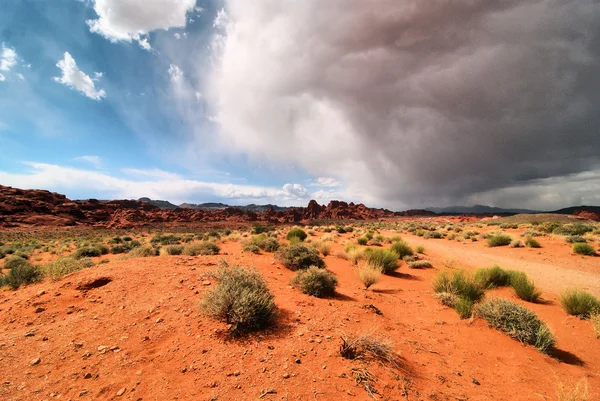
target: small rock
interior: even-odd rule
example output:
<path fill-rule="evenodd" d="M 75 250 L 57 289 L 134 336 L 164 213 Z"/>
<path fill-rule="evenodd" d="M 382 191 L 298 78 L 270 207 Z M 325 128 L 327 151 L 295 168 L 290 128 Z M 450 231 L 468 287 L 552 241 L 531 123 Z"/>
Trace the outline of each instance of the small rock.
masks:
<path fill-rule="evenodd" d="M 290 376 L 290 374 L 288 373 L 284 373 L 283 376 L 284 379 L 288 379 Z"/>
<path fill-rule="evenodd" d="M 85 372 L 84 379 L 88 379 L 92 378 L 92 374 L 88 372 L 86 374 Z"/>
<path fill-rule="evenodd" d="M 233 374 L 233 376 L 238 376 L 242 373 L 239 371 L 234 371 Z"/>
<path fill-rule="evenodd" d="M 41 361 L 42 360 L 38 357 L 34 359 L 30 362 L 31 367 L 32 366 L 38 365 Z"/>
<path fill-rule="evenodd" d="M 206 280 L 204 281 L 202 281 L 202 285 L 204 286 L 208 286 L 212 284 L 210 281 Z"/>
<path fill-rule="evenodd" d="M 480 383 L 477 379 L 473 378 L 472 379 L 472 383 L 476 385 L 480 385 Z"/>
<path fill-rule="evenodd" d="M 103 354 L 107 352 L 108 351 L 108 347 L 107 346 L 99 345 L 97 349 L 99 353 Z"/>
<path fill-rule="evenodd" d="M 295 359 L 295 363 L 297 364 L 301 364 L 301 360 L 298 358 L 299 359 Z"/>
<path fill-rule="evenodd" d="M 181 373 L 186 373 L 187 372 L 187 368 L 185 367 L 181 369 Z"/>
<path fill-rule="evenodd" d="M 46 309 L 42 307 L 38 307 L 37 309 L 36 307 L 35 313 L 41 313 L 45 311 Z"/>
<path fill-rule="evenodd" d="M 120 396 L 119 397 L 123 395 L 125 393 L 126 389 L 127 388 L 121 388 L 116 394 L 116 396 Z"/>
<path fill-rule="evenodd" d="M 161 318 L 157 318 L 156 321 L 157 324 L 163 322 L 163 319 Z"/>
<path fill-rule="evenodd" d="M 83 389 L 79 394 L 79 397 L 81 397 L 87 394 L 88 394 L 88 390 L 87 389 Z"/>
<path fill-rule="evenodd" d="M 36 334 L 35 333 L 32 329 L 31 331 L 28 331 L 25 335 L 25 337 L 32 337 Z"/>

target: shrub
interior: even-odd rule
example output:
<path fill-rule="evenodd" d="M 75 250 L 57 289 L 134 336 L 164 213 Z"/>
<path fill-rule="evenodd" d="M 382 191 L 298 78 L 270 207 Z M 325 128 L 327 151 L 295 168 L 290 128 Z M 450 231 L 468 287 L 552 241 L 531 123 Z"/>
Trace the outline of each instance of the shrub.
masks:
<path fill-rule="evenodd" d="M 485 293 L 483 285 L 472 277 L 462 272 L 456 272 L 450 277 L 447 271 L 442 271 L 433 279 L 433 287 L 437 297 L 445 304 L 449 306 L 454 307 L 458 298 L 464 298 L 474 302 L 481 300 L 484 297 Z"/>
<path fill-rule="evenodd" d="M 357 265 L 360 261 L 365 259 L 365 254 L 364 250 L 359 248 L 353 247 L 347 247 L 346 250 L 347 258 L 355 265 Z"/>
<path fill-rule="evenodd" d="M 572 244 L 577 243 L 587 243 L 587 239 L 582 236 L 578 235 L 575 235 L 566 237 L 567 242 Z"/>
<path fill-rule="evenodd" d="M 364 237 L 360 237 L 357 239 L 357 243 L 358 245 L 362 245 L 364 246 L 368 244 L 368 238 Z"/>
<path fill-rule="evenodd" d="M 510 285 L 514 290 L 516 295 L 521 299 L 533 303 L 537 302 L 541 295 L 541 291 L 536 288 L 534 282 L 528 278 L 526 274 L 522 272 L 510 271 Z"/>
<path fill-rule="evenodd" d="M 273 229 L 269 226 L 265 226 L 258 224 L 253 227 L 252 232 L 254 234 L 259 234 L 266 233 L 272 230 Z"/>
<path fill-rule="evenodd" d="M 383 249 L 376 249 L 368 248 L 365 253 L 366 261 L 374 265 L 380 266 L 383 274 L 388 274 L 392 273 L 398 269 L 398 256 L 395 252 Z"/>
<path fill-rule="evenodd" d="M 364 335 L 359 337 L 342 334 L 342 343 L 340 347 L 340 354 L 343 358 L 353 360 L 374 360 L 391 366 L 397 368 L 400 364 L 400 360 L 399 355 L 392 350 L 391 343 L 387 340 L 375 337 L 371 335 Z"/>
<path fill-rule="evenodd" d="M 573 246 L 573 252 L 577 254 L 588 256 L 595 256 L 596 254 L 594 247 L 587 243 L 574 243 Z"/>
<path fill-rule="evenodd" d="M 310 245 L 319 251 L 323 256 L 328 256 L 331 252 L 331 247 L 332 249 L 331 243 L 324 241 L 315 241 Z"/>
<path fill-rule="evenodd" d="M 259 251 L 252 250 L 256 247 L 267 252 L 274 252 L 278 250 L 280 245 L 275 238 L 271 238 L 264 234 L 253 236 L 250 240 L 245 242 L 243 246 L 245 249 L 248 245 L 248 249 L 243 250 L 250 252 L 259 253 Z"/>
<path fill-rule="evenodd" d="M 433 267 L 431 263 L 427 261 L 421 260 L 415 260 L 417 261 L 412 261 L 408 262 L 408 267 L 414 269 L 432 268 Z"/>
<path fill-rule="evenodd" d="M 579 223 L 574 224 L 567 224 L 560 226 L 560 225 L 553 229 L 553 234 L 564 235 L 570 235 L 574 236 L 579 235 L 583 235 L 589 232 L 593 232 L 593 226 Z"/>
<path fill-rule="evenodd" d="M 473 301 L 463 297 L 458 297 L 454 303 L 453 307 L 456 311 L 461 319 L 466 319 L 472 317 Z"/>
<path fill-rule="evenodd" d="M 291 241 L 293 239 L 291 238 L 296 238 L 301 242 L 303 242 L 307 237 L 307 235 L 305 231 L 300 228 L 293 228 L 288 231 L 288 232 L 286 236 L 286 239 Z"/>
<path fill-rule="evenodd" d="M 510 285 L 510 276 L 508 272 L 496 265 L 490 268 L 484 268 L 476 270 L 474 276 L 476 280 L 482 284 L 484 288 L 489 288 L 502 287 Z"/>
<path fill-rule="evenodd" d="M 3 269 L 11 269 L 25 265 L 29 263 L 26 259 L 20 256 L 15 255 L 8 257 L 4 262 Z"/>
<path fill-rule="evenodd" d="M 216 254 L 220 251 L 220 247 L 216 243 L 209 241 L 201 241 L 194 243 L 186 244 L 183 250 L 183 254 L 187 256 L 210 255 Z"/>
<path fill-rule="evenodd" d="M 293 244 L 287 247 L 281 248 L 278 250 L 275 256 L 285 267 L 293 271 L 302 269 L 306 269 L 311 266 L 315 266 L 319 268 L 325 267 L 325 264 L 323 260 L 319 255 L 318 251 L 315 249 L 299 243 L 300 244 Z"/>
<path fill-rule="evenodd" d="M 55 280 L 56 280 L 65 275 L 93 266 L 93 261 L 88 258 L 75 259 L 74 257 L 70 257 L 66 256 L 55 260 L 49 263 L 42 267 L 43 274 L 50 277 Z"/>
<path fill-rule="evenodd" d="M 156 234 L 158 235 L 154 235 L 150 241 L 153 244 L 158 245 L 156 244 L 165 245 L 172 245 L 179 244 L 181 240 L 181 237 L 177 235 L 171 234 Z"/>
<path fill-rule="evenodd" d="M 276 313 L 276 306 L 273 301 L 274 297 L 260 274 L 255 270 L 224 264 L 211 274 L 218 280 L 217 286 L 206 293 L 201 303 L 201 307 L 206 314 L 214 318 L 224 321 L 230 325 L 230 331 L 236 335 L 265 328 L 275 321 Z"/>
<path fill-rule="evenodd" d="M 424 254 L 425 252 L 425 247 L 421 245 L 420 245 L 416 247 L 416 252 L 420 254 Z"/>
<path fill-rule="evenodd" d="M 255 254 L 259 254 L 260 252 L 260 247 L 254 243 L 248 242 L 243 245 L 242 250 L 245 252 L 250 252 Z"/>
<path fill-rule="evenodd" d="M 165 247 L 165 251 L 167 255 L 180 255 L 183 253 L 184 247 L 183 245 L 169 245 Z"/>
<path fill-rule="evenodd" d="M 358 268 L 358 274 L 361 281 L 365 287 L 365 290 L 369 288 L 373 285 L 380 281 L 382 273 L 381 267 L 368 262 L 363 262 Z"/>
<path fill-rule="evenodd" d="M 430 238 L 437 239 L 441 239 L 443 236 L 441 232 L 437 231 L 427 231 L 423 236 L 423 238 L 428 239 L 432 239 Z M 456 237 L 456 235 L 453 236 Z"/>
<path fill-rule="evenodd" d="M 525 246 L 531 248 L 541 248 L 541 246 L 539 242 L 535 239 L 532 237 L 527 237 L 525 241 Z"/>
<path fill-rule="evenodd" d="M 37 282 L 41 280 L 43 275 L 39 267 L 33 265 L 26 261 L 25 262 L 11 268 L 8 274 L 3 278 L 3 284 L 8 286 L 15 290 L 21 286 L 31 284 Z"/>
<path fill-rule="evenodd" d="M 133 249 L 127 253 L 127 257 L 131 258 L 146 257 L 150 257 L 158 255 L 156 251 L 153 247 L 149 246 L 143 246 L 141 247 L 137 247 Z"/>
<path fill-rule="evenodd" d="M 487 238 L 487 243 L 489 247 L 507 246 L 507 245 L 511 244 L 512 240 L 513 239 L 509 236 L 504 234 L 495 234 L 497 235 L 492 235 Z"/>
<path fill-rule="evenodd" d="M 560 294 L 560 302 L 563 309 L 570 315 L 578 316 L 582 318 L 587 318 L 593 314 L 600 313 L 600 301 L 591 294 L 579 289 L 569 289 Z"/>
<path fill-rule="evenodd" d="M 512 241 L 509 246 L 512 248 L 520 248 L 524 246 L 524 244 L 518 239 L 516 239 Z"/>
<path fill-rule="evenodd" d="M 395 241 L 397 242 L 393 242 L 390 248 L 391 251 L 398 255 L 399 258 L 403 258 L 405 256 L 410 256 L 414 254 L 413 250 L 412 249 L 406 242 L 402 241 Z"/>
<path fill-rule="evenodd" d="M 76 259 L 78 259 L 86 257 L 97 257 L 102 255 L 102 249 L 99 247 L 84 247 L 76 250 L 72 256 Z M 108 254 L 108 248 L 107 250 L 106 254 L 107 252 Z"/>
<path fill-rule="evenodd" d="M 333 295 L 335 293 L 335 289 L 337 285 L 337 280 L 333 273 L 321 268 L 314 266 L 312 266 L 307 269 L 298 271 L 292 281 L 294 285 L 298 286 L 303 293 L 320 298 Z"/>
<path fill-rule="evenodd" d="M 519 305 L 504 299 L 498 298 L 494 298 L 475 306 L 477 314 L 484 318 L 491 327 L 495 328 L 524 343 L 535 346 L 540 352 L 547 353 L 555 344 L 554 336 L 544 322 L 539 319 L 535 313 Z"/>

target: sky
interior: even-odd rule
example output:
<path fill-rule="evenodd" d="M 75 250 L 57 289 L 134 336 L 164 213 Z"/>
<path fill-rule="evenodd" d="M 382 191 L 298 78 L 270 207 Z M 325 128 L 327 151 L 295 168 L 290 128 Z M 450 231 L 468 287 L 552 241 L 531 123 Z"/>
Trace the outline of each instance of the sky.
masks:
<path fill-rule="evenodd" d="M 312 198 L 322 203 L 337 199 L 397 210 L 438 206 L 485 204 L 492 206 L 550 210 L 573 205 L 600 205 L 600 3 L 595 0 L 420 1 L 412 0 L 97 0 L 1 0 L 0 13 L 0 184 L 29 189 L 49 189 L 76 199 L 150 198 L 181 202 L 269 203 L 303 206 Z"/>

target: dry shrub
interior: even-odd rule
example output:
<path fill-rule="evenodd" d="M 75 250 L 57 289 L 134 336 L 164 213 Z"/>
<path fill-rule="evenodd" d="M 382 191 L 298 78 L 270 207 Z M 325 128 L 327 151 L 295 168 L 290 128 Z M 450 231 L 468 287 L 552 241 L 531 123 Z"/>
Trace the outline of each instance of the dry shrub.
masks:
<path fill-rule="evenodd" d="M 418 269 L 431 268 L 433 267 L 431 263 L 429 261 L 421 260 L 414 260 L 416 261 L 412 261 L 408 262 L 408 267 L 414 269 Z"/>
<path fill-rule="evenodd" d="M 362 262 L 358 268 L 358 274 L 361 281 L 365 287 L 365 290 L 369 288 L 373 285 L 380 281 L 382 274 L 382 270 L 380 266 L 372 263 L 373 262 Z"/>
<path fill-rule="evenodd" d="M 337 280 L 333 273 L 321 268 L 312 265 L 310 268 L 298 271 L 292 281 L 292 283 L 300 289 L 303 293 L 320 298 L 334 295 L 337 284 Z"/>
<path fill-rule="evenodd" d="M 557 392 L 557 401 L 587 401 L 589 396 L 588 389 L 588 385 L 586 380 L 582 379 L 579 383 L 576 384 L 574 388 L 570 389 L 566 389 L 564 384 L 559 381 Z"/>
<path fill-rule="evenodd" d="M 149 257 L 156 256 L 156 251 L 153 247 L 149 246 L 140 246 L 142 247 L 137 247 L 128 252 L 127 255 L 128 258 Z"/>
<path fill-rule="evenodd" d="M 47 276 L 52 277 L 53 280 L 57 280 L 61 277 L 74 272 L 93 266 L 93 261 L 88 258 L 76 259 L 73 257 L 63 257 L 58 259 L 43 266 L 42 269 L 43 274 Z"/>
<path fill-rule="evenodd" d="M 220 251 L 220 247 L 216 243 L 209 241 L 202 241 L 200 242 L 192 243 L 185 245 L 183 250 L 183 254 L 187 256 L 210 255 L 216 254 Z"/>
<path fill-rule="evenodd" d="M 346 250 L 347 258 L 355 265 L 357 265 L 362 259 L 363 261 L 365 257 L 364 250 L 353 246 L 351 247 L 347 247 Z"/>
<path fill-rule="evenodd" d="M 340 346 L 340 354 L 343 358 L 353 360 L 373 360 L 392 367 L 399 367 L 400 363 L 400 356 L 392 350 L 392 346 L 391 341 L 368 334 L 361 336 L 349 336 L 342 332 L 342 343 Z"/>
<path fill-rule="evenodd" d="M 345 252 L 341 251 L 338 251 L 333 255 L 337 258 L 345 260 L 349 260 L 349 258 L 347 254 Z"/>
<path fill-rule="evenodd" d="M 293 271 L 302 269 L 306 269 L 312 266 L 315 266 L 321 268 L 325 267 L 325 263 L 319 255 L 319 253 L 316 249 L 300 243 L 284 247 L 279 249 L 275 256 L 285 267 Z"/>
<path fill-rule="evenodd" d="M 328 256 L 331 252 L 332 245 L 328 242 L 320 240 L 316 240 L 311 243 L 311 246 L 318 250 L 324 257 Z"/>

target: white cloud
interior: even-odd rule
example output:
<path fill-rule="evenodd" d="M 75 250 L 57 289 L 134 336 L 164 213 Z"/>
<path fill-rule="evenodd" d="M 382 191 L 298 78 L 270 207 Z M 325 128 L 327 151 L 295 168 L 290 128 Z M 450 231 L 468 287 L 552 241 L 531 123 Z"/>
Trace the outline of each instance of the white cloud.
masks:
<path fill-rule="evenodd" d="M 14 48 L 7 47 L 3 42 L 2 45 L 2 50 L 0 54 L 0 70 L 7 72 L 16 65 L 18 60 L 18 56 Z"/>
<path fill-rule="evenodd" d="M 126 174 L 133 177 L 142 178 L 148 179 L 148 178 L 160 180 L 182 180 L 181 176 L 177 174 L 167 172 L 156 168 L 152 169 L 141 169 L 125 168 L 120 170 Z"/>
<path fill-rule="evenodd" d="M 312 186 L 329 187 L 336 187 L 340 186 L 340 182 L 334 178 L 330 177 L 318 177 L 312 185 L 311 183 Z"/>
<path fill-rule="evenodd" d="M 181 39 L 181 34 L 179 33 L 174 33 L 174 37 L 178 40 Z"/>
<path fill-rule="evenodd" d="M 63 59 L 58 61 L 59 62 L 55 65 L 62 70 L 62 76 L 53 78 L 55 81 L 66 85 L 73 89 L 82 93 L 86 96 L 97 101 L 100 100 L 106 96 L 105 90 L 100 89 L 96 89 L 94 80 L 80 70 L 72 56 L 66 51 Z"/>
<path fill-rule="evenodd" d="M 166 30 L 170 28 L 186 26 L 186 14 L 194 9 L 197 0 L 94 0 L 94 9 L 99 18 L 87 21 L 91 32 L 98 33 L 113 42 L 125 41 L 130 43 L 135 40 L 147 51 L 151 48 L 146 35 L 150 32 L 156 30 Z"/>
<path fill-rule="evenodd" d="M 136 174 L 141 179 L 120 178 L 96 171 L 35 162 L 25 162 L 31 170 L 21 173 L 10 173 L 0 171 L 0 184 L 22 188 L 42 188 L 60 192 L 68 195 L 73 192 L 98 194 L 105 198 L 117 199 L 122 198 L 138 198 L 146 196 L 154 199 L 164 199 L 177 203 L 188 201 L 229 200 L 233 203 L 253 203 L 260 202 L 277 203 L 283 205 L 303 205 L 306 201 L 302 188 L 296 184 L 288 184 L 282 188 L 235 184 L 206 182 L 194 180 L 186 180 L 176 175 L 156 170 L 144 170 L 130 169 L 125 171 Z"/>
<path fill-rule="evenodd" d="M 15 75 L 21 80 L 25 80 L 25 77 L 22 75 L 24 74 L 18 73 Z"/>
<path fill-rule="evenodd" d="M 168 71 L 172 81 L 175 82 L 180 82 L 183 78 L 183 73 L 181 69 L 176 65 L 174 64 L 170 64 Z"/>
<path fill-rule="evenodd" d="M 91 155 L 86 155 L 82 156 L 76 157 L 72 160 L 86 162 L 91 164 L 98 168 L 102 166 L 102 160 L 99 156 Z"/>
<path fill-rule="evenodd" d="M 6 79 L 4 75 L 0 73 L 0 82 L 5 81 Z"/>
<path fill-rule="evenodd" d="M 288 194 L 293 197 L 301 199 L 306 199 L 310 197 L 310 195 L 308 191 L 302 185 L 298 184 L 288 184 L 290 183 L 283 185 L 283 190 Z"/>

